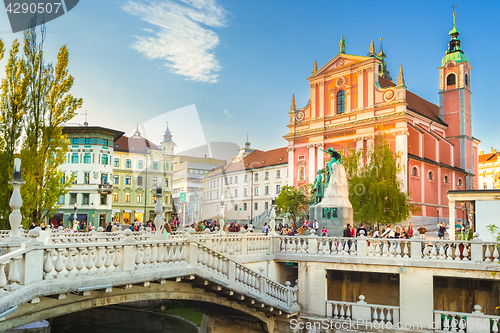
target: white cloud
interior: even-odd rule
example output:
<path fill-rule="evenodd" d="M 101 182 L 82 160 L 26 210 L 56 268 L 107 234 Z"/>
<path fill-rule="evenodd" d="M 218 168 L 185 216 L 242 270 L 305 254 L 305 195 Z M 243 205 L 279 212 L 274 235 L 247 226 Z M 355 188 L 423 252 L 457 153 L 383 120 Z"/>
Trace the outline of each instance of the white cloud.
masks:
<path fill-rule="evenodd" d="M 225 114 L 228 118 L 232 118 L 232 114 L 228 113 L 230 112 L 225 109 L 223 110 L 224 116 Z"/>
<path fill-rule="evenodd" d="M 217 5 L 215 0 L 181 0 L 181 2 L 169 0 L 151 1 L 147 3 L 135 1 L 130 1 L 122 8 L 128 13 L 139 16 L 143 20 L 155 26 L 153 36 L 135 36 L 136 40 L 131 46 L 149 59 L 160 59 L 165 60 L 164 66 L 168 67 L 174 73 L 185 76 L 190 80 L 205 82 L 217 82 L 217 73 L 221 68 L 214 54 L 214 49 L 219 43 L 219 38 L 216 33 L 201 26 L 222 27 L 226 24 L 226 13 L 225 9 Z"/>

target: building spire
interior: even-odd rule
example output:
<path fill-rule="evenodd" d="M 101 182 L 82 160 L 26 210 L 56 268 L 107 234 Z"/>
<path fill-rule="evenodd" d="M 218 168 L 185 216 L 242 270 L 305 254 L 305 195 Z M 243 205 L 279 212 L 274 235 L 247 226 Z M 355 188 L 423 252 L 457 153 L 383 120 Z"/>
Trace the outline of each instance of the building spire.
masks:
<path fill-rule="evenodd" d="M 344 38 L 343 40 L 343 36 L 341 36 L 340 45 L 340 52 L 341 54 L 345 54 L 345 48 L 346 44 Z"/>
<path fill-rule="evenodd" d="M 379 76 L 383 77 L 391 81 L 392 81 L 392 77 L 391 77 L 389 72 L 387 69 L 387 64 L 385 60 L 386 56 L 384 52 L 383 51 L 383 44 L 382 31 L 381 29 L 380 47 L 380 51 L 377 56 L 377 57 L 381 62 L 379 66 Z"/>
<path fill-rule="evenodd" d="M 452 60 L 456 62 L 456 63 L 464 61 L 466 62 L 468 61 L 461 47 L 461 41 L 459 37 L 460 33 L 456 26 L 456 15 L 455 11 L 456 5 L 454 5 L 453 22 L 453 27 L 449 34 L 451 38 L 448 44 L 448 48 L 445 56 L 442 61 L 442 66 L 444 66 L 448 61 Z"/>
<path fill-rule="evenodd" d="M 397 86 L 400 87 L 406 87 L 405 85 L 403 71 L 402 64 L 400 64 L 400 66 L 398 80 Z"/>
<path fill-rule="evenodd" d="M 368 55 L 370 57 L 375 57 L 377 56 L 375 52 L 374 44 L 373 39 L 370 44 L 370 47 Z"/>
<path fill-rule="evenodd" d="M 294 94 L 293 93 L 291 105 L 290 112 L 294 112 L 296 110 L 296 106 Z"/>
<path fill-rule="evenodd" d="M 141 135 L 141 134 L 138 128 L 138 123 L 137 121 L 136 130 L 133 136 L 138 137 L 142 136 Z"/>
<path fill-rule="evenodd" d="M 316 72 L 317 70 L 317 62 L 315 59 L 313 66 L 312 74 Z"/>

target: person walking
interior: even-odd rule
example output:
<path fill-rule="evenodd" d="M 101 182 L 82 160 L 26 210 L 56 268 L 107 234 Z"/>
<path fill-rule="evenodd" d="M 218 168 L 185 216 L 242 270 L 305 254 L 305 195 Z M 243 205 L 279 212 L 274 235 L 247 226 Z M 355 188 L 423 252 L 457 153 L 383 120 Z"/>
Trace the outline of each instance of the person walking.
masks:
<path fill-rule="evenodd" d="M 167 222 L 165 222 L 163 226 L 161 228 L 160 233 L 166 237 L 166 238 L 170 238 L 172 231 L 172 230 L 169 223 Z"/>
<path fill-rule="evenodd" d="M 361 231 L 365 232 L 362 234 L 365 236 L 367 236 L 367 232 L 366 228 L 365 228 L 363 223 L 361 223 L 361 225 L 357 228 L 356 233 L 356 237 L 359 237 L 361 233 Z"/>

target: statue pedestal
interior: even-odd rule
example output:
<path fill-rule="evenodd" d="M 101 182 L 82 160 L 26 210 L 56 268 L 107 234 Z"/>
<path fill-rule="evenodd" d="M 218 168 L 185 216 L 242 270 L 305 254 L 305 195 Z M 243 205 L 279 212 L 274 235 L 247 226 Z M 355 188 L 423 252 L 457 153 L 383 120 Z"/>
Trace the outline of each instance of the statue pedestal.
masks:
<path fill-rule="evenodd" d="M 312 226 L 313 221 L 316 220 L 319 226 L 318 233 L 318 236 L 324 226 L 328 231 L 328 236 L 334 236 L 339 237 L 343 235 L 343 230 L 345 225 L 353 223 L 353 213 L 352 206 L 348 197 L 348 193 L 347 180 L 344 167 L 342 165 L 334 164 L 332 166 L 332 174 L 331 174 L 328 186 L 324 189 L 324 196 L 321 202 L 309 208 L 309 220 Z"/>

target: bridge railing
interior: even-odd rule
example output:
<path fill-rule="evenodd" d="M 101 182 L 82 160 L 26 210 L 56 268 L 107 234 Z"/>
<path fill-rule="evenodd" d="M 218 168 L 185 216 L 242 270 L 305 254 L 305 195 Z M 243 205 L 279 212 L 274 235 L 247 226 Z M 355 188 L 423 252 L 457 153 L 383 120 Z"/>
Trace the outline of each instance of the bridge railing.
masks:
<path fill-rule="evenodd" d="M 475 305 L 474 307 L 475 311 L 471 313 L 454 312 L 439 310 L 434 310 L 435 332 L 442 332 L 447 331 L 455 332 L 480 333 L 494 333 L 500 331 L 500 316 L 487 315 L 481 312 L 481 305 Z"/>
<path fill-rule="evenodd" d="M 391 322 L 392 326 L 399 324 L 399 307 L 397 306 L 382 305 L 376 304 L 369 304 L 364 301 L 365 297 L 360 294 L 358 302 L 344 302 L 329 300 L 326 301 L 326 318 L 330 318 L 334 320 L 348 320 L 355 321 L 359 323 L 370 323 L 387 324 Z"/>
<path fill-rule="evenodd" d="M 499 265 L 499 242 L 484 242 L 477 237 L 471 241 L 429 240 L 416 237 L 409 239 L 369 238 L 362 236 L 356 238 L 344 237 L 288 236 L 279 236 L 279 254 L 291 254 L 295 253 L 336 256 L 345 255 L 360 257 L 372 257 L 395 258 L 411 259 L 415 260 L 468 262 L 494 264 Z"/>
<path fill-rule="evenodd" d="M 35 236 L 22 248 L 0 257 L 0 305 L 4 296 L 13 292 L 21 286 L 33 283 L 47 283 L 71 281 L 73 286 L 78 286 L 79 281 L 85 282 L 90 278 L 122 277 L 126 274 L 136 274 L 139 278 L 158 271 L 166 271 L 176 268 L 198 269 L 205 278 L 249 297 L 289 312 L 298 311 L 297 298 L 297 289 L 281 285 L 256 272 L 221 253 L 199 242 L 195 237 L 177 238 L 150 238 L 146 240 L 136 240 L 130 232 L 125 232 L 125 239 L 113 240 L 100 239 L 100 242 L 46 244 L 35 242 Z M 61 293 L 70 292 L 61 289 Z"/>
<path fill-rule="evenodd" d="M 273 238 L 264 234 L 244 233 L 240 233 L 238 234 L 199 234 L 195 235 L 201 243 L 205 244 L 217 251 L 225 254 L 234 255 L 242 255 L 264 253 L 272 253 L 272 248 Z"/>

